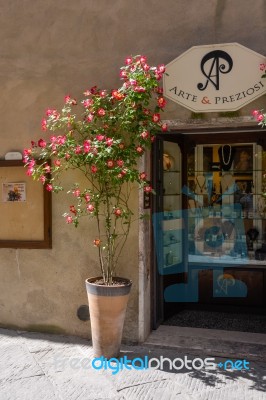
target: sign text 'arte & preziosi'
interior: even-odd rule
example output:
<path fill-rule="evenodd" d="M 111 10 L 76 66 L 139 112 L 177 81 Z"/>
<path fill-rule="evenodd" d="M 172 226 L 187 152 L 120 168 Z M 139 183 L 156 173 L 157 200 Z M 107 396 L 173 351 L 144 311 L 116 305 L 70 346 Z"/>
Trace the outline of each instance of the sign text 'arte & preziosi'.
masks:
<path fill-rule="evenodd" d="M 214 45 L 193 47 L 174 60 L 166 66 L 166 72 L 164 75 L 164 96 L 193 111 L 200 112 L 212 112 L 235 111 L 266 93 L 266 84 L 261 78 L 260 64 L 265 63 L 265 57 L 237 43 Z"/>

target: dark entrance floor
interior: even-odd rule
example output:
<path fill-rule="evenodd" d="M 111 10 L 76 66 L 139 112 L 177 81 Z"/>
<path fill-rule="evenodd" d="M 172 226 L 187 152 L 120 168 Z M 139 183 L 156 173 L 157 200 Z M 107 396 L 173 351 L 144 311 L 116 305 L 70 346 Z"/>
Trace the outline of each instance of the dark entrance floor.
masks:
<path fill-rule="evenodd" d="M 178 313 L 170 317 L 163 322 L 163 325 L 186 327 L 200 328 L 215 329 L 231 331 L 235 331 L 259 333 L 266 333 L 266 315 L 259 315 L 250 313 L 246 314 L 223 312 L 200 310 L 183 310 Z"/>

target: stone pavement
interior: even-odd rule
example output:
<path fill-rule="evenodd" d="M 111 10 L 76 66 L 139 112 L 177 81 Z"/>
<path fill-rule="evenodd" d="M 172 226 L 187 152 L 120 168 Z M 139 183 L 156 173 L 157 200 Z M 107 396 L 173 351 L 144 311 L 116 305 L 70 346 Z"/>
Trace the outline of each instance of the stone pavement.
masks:
<path fill-rule="evenodd" d="M 222 368 L 226 359 L 215 358 L 216 370 L 191 369 L 170 370 L 170 362 L 177 358 L 182 359 L 174 363 L 178 369 L 187 355 L 189 360 L 199 357 L 206 358 L 201 354 L 190 356 L 174 349 L 163 348 L 148 346 L 122 346 L 121 358 L 126 356 L 132 360 L 137 357 L 141 358 L 138 365 L 147 358 L 164 356 L 170 359 L 164 361 L 164 370 L 155 369 L 133 370 L 124 369 L 116 374 L 114 370 L 117 364 L 111 364 L 112 369 L 95 370 L 92 366 L 93 357 L 91 345 L 87 340 L 74 337 L 7 330 L 0 328 L 0 400 L 123 400 L 249 400 L 266 400 L 266 362 L 253 360 L 249 363 L 250 370 L 231 370 Z M 198 369 L 201 363 L 199 359 L 194 365 Z"/>

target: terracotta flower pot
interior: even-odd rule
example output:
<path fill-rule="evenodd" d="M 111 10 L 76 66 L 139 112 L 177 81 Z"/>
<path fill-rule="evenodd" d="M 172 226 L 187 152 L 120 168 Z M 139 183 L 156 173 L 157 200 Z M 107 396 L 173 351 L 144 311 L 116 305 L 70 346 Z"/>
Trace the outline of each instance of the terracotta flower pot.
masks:
<path fill-rule="evenodd" d="M 122 337 L 123 328 L 127 305 L 132 282 L 127 279 L 117 277 L 113 279 L 120 284 L 117 285 L 107 286 L 97 283 L 101 280 L 101 276 L 94 278 L 90 278 L 85 281 L 87 291 L 90 314 L 93 348 L 95 357 L 99 357 L 103 356 L 107 358 L 116 357 L 119 355 Z"/>

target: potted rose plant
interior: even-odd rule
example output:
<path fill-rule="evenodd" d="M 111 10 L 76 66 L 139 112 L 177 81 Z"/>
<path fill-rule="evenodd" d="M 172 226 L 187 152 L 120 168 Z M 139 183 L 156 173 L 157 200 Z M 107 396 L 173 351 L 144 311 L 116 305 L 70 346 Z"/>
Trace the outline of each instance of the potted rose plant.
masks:
<path fill-rule="evenodd" d="M 148 182 L 146 173 L 138 169 L 138 161 L 154 141 L 156 133 L 166 129 L 160 118 L 160 112 L 166 104 L 159 83 L 164 72 L 164 66 L 149 67 L 145 56 L 127 57 L 125 65 L 120 69 L 120 76 L 124 84 L 118 89 L 110 91 L 99 89 L 95 86 L 85 91 L 83 99 L 79 101 L 68 95 L 60 112 L 54 109 L 48 109 L 42 123 L 42 128 L 45 133 L 42 138 L 32 144 L 30 148 L 24 150 L 24 160 L 27 167 L 27 174 L 42 182 L 48 191 L 57 193 L 65 188 L 61 175 L 78 169 L 87 182 L 85 186 L 75 182 L 69 192 L 72 196 L 69 209 L 64 215 L 66 222 L 77 227 L 81 218 L 95 218 L 97 227 L 97 233 L 92 244 L 97 247 L 100 271 L 98 277 L 86 279 L 86 284 L 89 302 L 92 331 L 92 338 L 95 356 L 115 357 L 119 351 L 127 301 L 132 281 L 116 276 L 120 256 L 128 237 L 134 216 L 129 204 L 132 187 L 137 185 L 148 193 L 154 191 Z"/>

